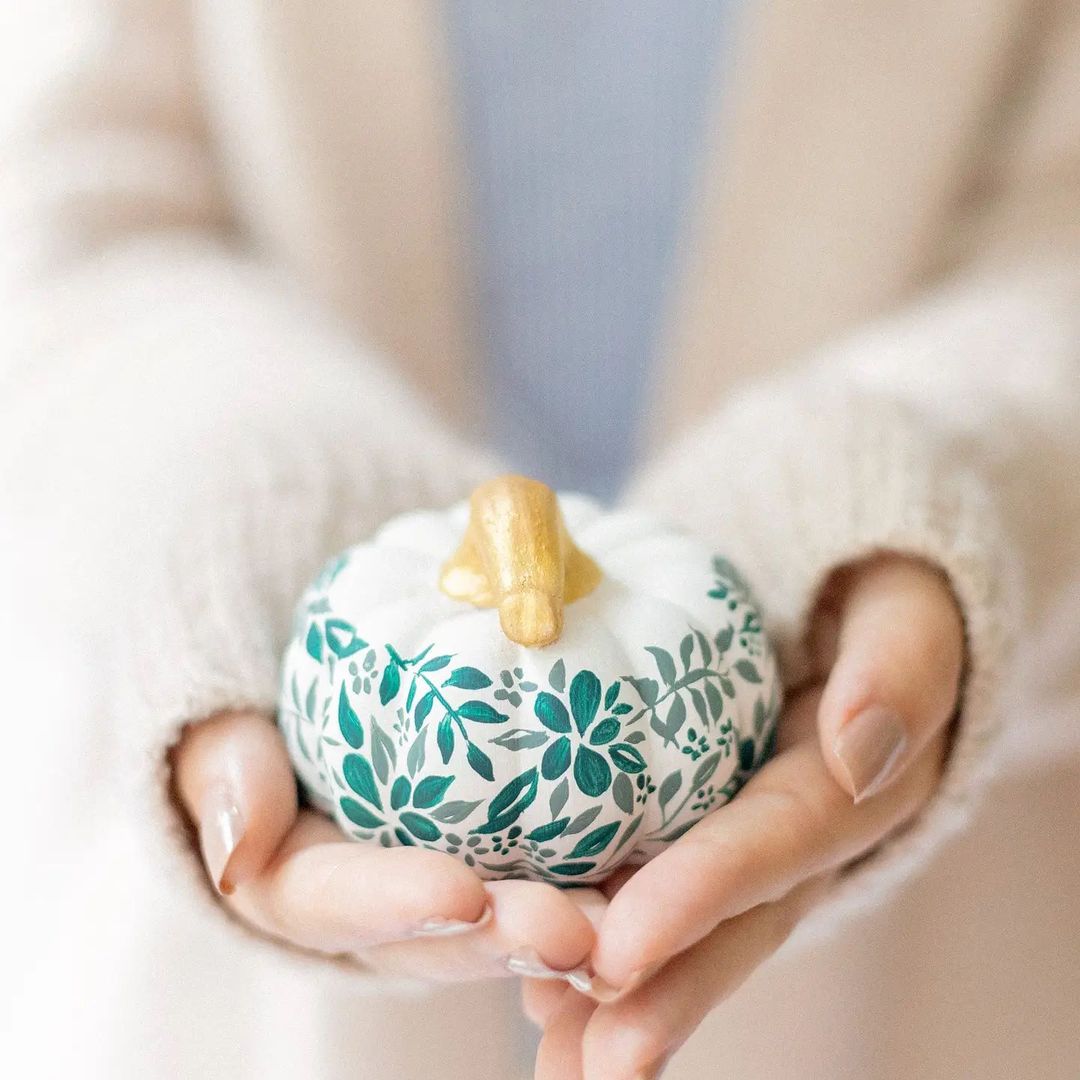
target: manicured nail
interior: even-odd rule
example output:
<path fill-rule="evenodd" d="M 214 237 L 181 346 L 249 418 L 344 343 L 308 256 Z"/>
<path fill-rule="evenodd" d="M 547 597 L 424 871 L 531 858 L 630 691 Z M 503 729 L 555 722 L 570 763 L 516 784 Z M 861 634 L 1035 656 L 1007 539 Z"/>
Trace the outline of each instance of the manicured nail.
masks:
<path fill-rule="evenodd" d="M 411 929 L 410 936 L 415 937 L 441 938 L 452 937 L 476 931 L 490 922 L 493 915 L 491 905 L 486 905 L 480 917 L 472 922 L 433 917 L 424 920 Z"/>
<path fill-rule="evenodd" d="M 890 778 L 907 745 L 907 732 L 899 716 L 888 708 L 873 706 L 856 715 L 841 728 L 833 744 L 834 752 L 847 773 L 856 803 L 878 791 Z"/>
<path fill-rule="evenodd" d="M 228 864 L 244 833 L 245 823 L 239 807 L 227 792 L 216 790 L 207 795 L 200 821 L 200 845 L 204 863 L 216 889 L 225 896 L 234 892 L 235 884 L 228 876 Z"/>
<path fill-rule="evenodd" d="M 586 970 L 580 967 L 570 970 L 557 970 L 545 964 L 533 949 L 521 949 L 507 957 L 505 963 L 511 974 L 527 978 L 550 980 L 563 980 L 582 993 L 589 993 L 593 979 Z"/>
<path fill-rule="evenodd" d="M 593 976 L 591 980 L 591 986 L 588 992 L 593 999 L 602 1004 L 616 1000 L 629 993 L 642 983 L 646 981 L 663 966 L 659 962 L 646 966 L 633 972 L 622 986 L 615 986 L 599 976 Z"/>

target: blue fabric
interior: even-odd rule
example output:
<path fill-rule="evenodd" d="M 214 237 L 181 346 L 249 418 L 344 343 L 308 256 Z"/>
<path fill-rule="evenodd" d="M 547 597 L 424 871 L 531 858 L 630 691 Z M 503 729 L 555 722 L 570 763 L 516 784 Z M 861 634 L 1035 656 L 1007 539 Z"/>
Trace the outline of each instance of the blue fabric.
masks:
<path fill-rule="evenodd" d="M 445 7 L 470 171 L 486 356 L 489 435 L 516 468 L 555 485 L 609 497 L 616 492 L 635 454 L 650 363 L 664 306 L 680 215 L 699 158 L 714 66 L 731 31 L 732 0 L 595 0 L 586 3 L 525 0 L 459 0 Z"/>

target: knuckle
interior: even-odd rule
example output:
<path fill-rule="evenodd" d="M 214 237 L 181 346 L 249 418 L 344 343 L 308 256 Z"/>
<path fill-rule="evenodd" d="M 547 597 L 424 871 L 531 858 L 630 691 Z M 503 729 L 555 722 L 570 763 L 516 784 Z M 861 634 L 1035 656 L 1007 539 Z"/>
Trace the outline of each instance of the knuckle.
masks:
<path fill-rule="evenodd" d="M 612 1011 L 601 1010 L 595 1015 L 586 1032 L 583 1048 L 585 1062 L 595 1069 L 601 1064 L 608 1069 L 615 1067 L 629 1075 L 635 1075 L 665 1055 L 670 1036 L 665 1028 L 661 1010 L 655 1008 L 655 1003 L 632 1000 L 622 1003 Z"/>

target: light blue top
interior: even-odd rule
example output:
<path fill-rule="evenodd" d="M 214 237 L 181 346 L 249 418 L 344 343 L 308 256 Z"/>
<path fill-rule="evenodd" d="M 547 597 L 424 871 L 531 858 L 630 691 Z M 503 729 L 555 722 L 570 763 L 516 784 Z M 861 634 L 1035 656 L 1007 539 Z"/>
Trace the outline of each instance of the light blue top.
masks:
<path fill-rule="evenodd" d="M 488 435 L 515 468 L 558 486 L 610 497 L 618 490 L 636 450 L 649 362 L 654 351 L 680 215 L 698 159 L 715 64 L 731 31 L 732 0 L 557 0 L 459 0 L 445 8 L 470 166 L 490 399 Z"/>

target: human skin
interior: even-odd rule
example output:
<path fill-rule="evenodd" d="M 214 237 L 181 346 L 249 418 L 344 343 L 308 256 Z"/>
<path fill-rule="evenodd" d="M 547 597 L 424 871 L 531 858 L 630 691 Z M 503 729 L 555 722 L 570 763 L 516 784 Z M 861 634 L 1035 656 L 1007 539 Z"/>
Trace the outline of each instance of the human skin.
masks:
<path fill-rule="evenodd" d="M 268 716 L 230 711 L 189 727 L 174 752 L 175 790 L 197 830 L 210 879 L 233 912 L 269 936 L 314 951 L 351 956 L 375 972 L 445 981 L 523 975 L 524 1011 L 544 1029 L 536 1066 L 536 1080 L 636 1080 L 654 1077 L 705 1016 L 781 945 L 838 872 L 918 813 L 939 783 L 964 665 L 964 626 L 946 577 L 927 563 L 885 552 L 832 574 L 806 630 L 815 664 L 813 678 L 789 691 L 776 754 L 722 812 L 712 813 L 646 866 L 619 872 L 597 889 L 558 890 L 549 884 L 517 881 L 485 882 L 450 856 L 415 848 L 384 848 L 350 843 L 326 817 L 297 807 L 295 784 L 285 748 Z"/>

